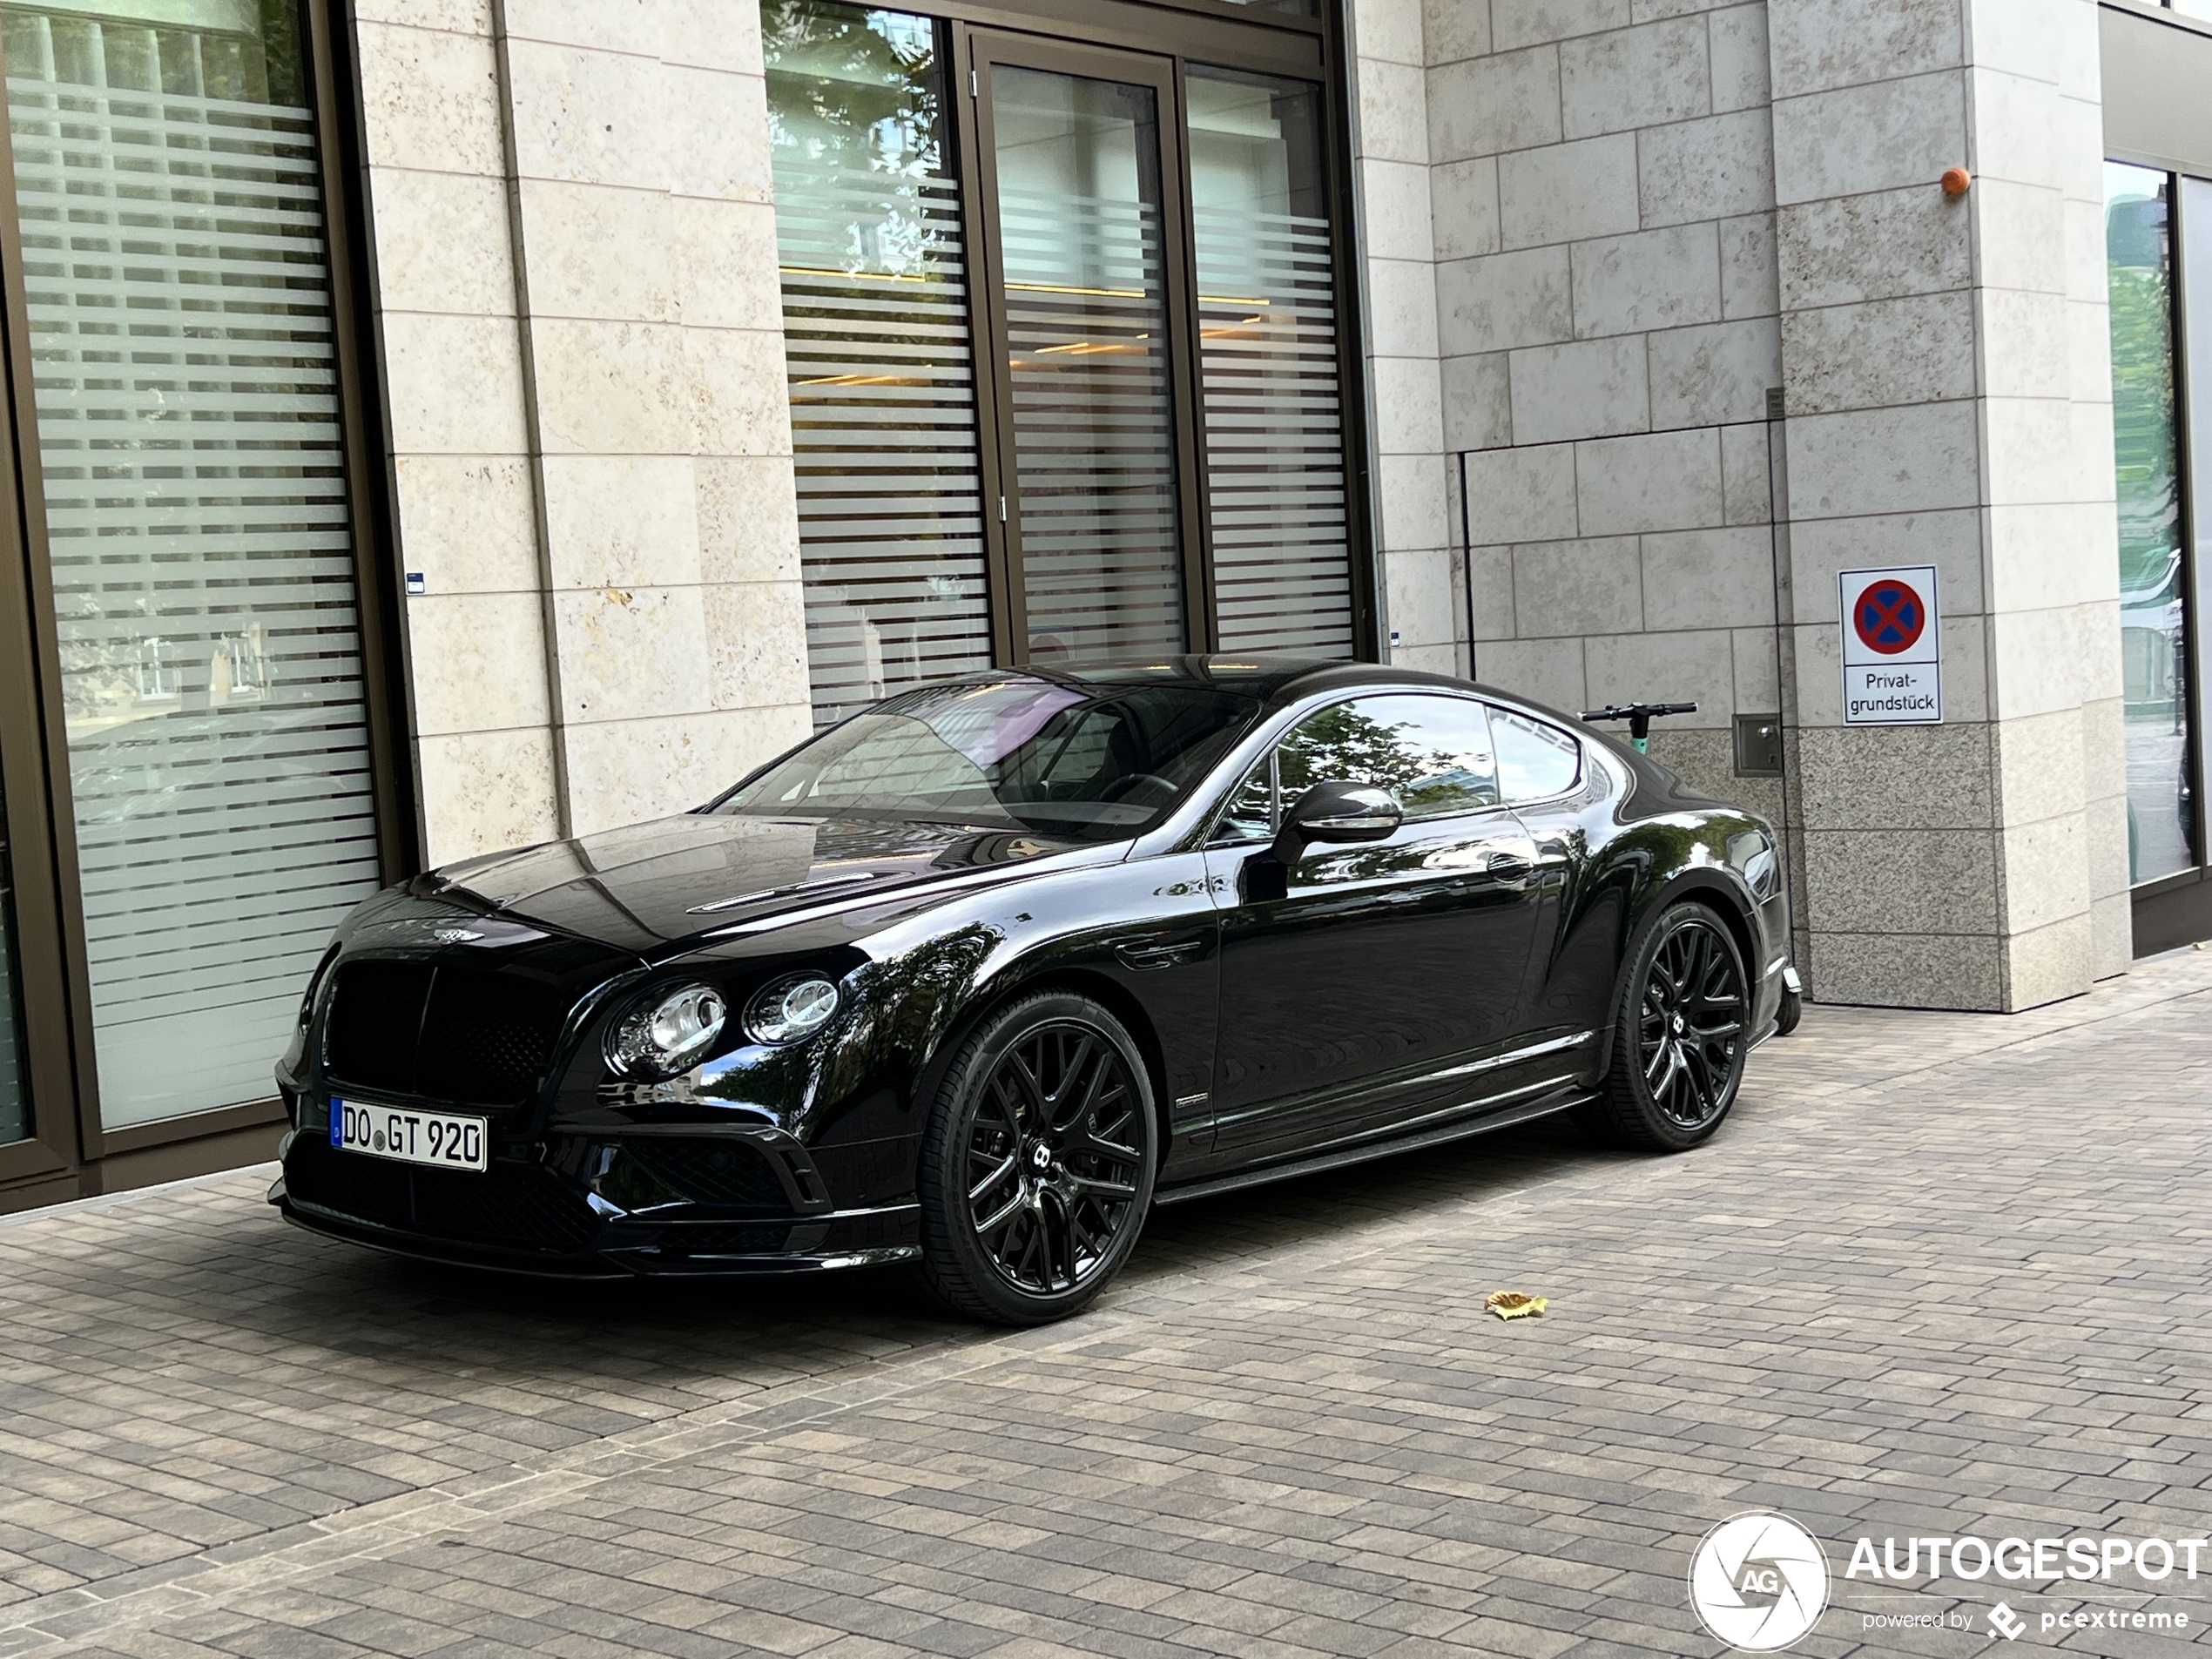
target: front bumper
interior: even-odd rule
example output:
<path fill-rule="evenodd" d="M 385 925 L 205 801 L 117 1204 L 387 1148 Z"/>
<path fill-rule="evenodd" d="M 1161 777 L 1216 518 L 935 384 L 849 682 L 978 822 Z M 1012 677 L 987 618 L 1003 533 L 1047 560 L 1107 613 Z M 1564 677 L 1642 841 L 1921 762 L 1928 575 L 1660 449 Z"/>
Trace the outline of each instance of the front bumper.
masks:
<path fill-rule="evenodd" d="M 802 1273 L 907 1259 L 919 1255 L 919 1213 L 912 1202 L 804 1213 L 684 1203 L 637 1213 L 613 1207 L 576 1175 L 543 1163 L 499 1157 L 483 1173 L 424 1169 L 332 1149 L 318 1136 L 294 1135 L 283 1148 L 284 1175 L 269 1189 L 268 1199 L 288 1220 L 313 1231 L 420 1259 L 556 1278 L 599 1278 Z"/>

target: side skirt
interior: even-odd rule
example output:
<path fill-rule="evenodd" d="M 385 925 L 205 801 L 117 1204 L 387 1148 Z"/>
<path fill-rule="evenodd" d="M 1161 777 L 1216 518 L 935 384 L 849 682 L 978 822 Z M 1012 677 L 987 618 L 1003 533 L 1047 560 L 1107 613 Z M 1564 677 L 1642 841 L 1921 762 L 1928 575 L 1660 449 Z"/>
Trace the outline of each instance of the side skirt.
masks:
<path fill-rule="evenodd" d="M 1304 1158 L 1242 1170 L 1157 1192 L 1153 1202 L 1157 1208 L 1311 1174 L 1332 1170 L 1479 1136 L 1558 1114 L 1595 1096 L 1579 1084 L 1565 1083 L 1529 1102 L 1472 1118 L 1462 1118 L 1429 1130 L 1346 1146 Z"/>

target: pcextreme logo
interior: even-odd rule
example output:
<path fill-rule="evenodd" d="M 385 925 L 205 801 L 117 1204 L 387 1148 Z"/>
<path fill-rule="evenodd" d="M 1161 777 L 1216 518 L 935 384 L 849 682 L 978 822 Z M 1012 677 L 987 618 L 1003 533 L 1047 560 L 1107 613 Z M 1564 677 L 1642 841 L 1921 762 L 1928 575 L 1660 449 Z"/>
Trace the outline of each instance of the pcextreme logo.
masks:
<path fill-rule="evenodd" d="M 1688 1588 L 1694 1609 L 1710 1633 L 1731 1648 L 1753 1652 L 1772 1652 L 1789 1647 L 1811 1629 L 1829 1603 L 1830 1572 L 1822 1545 L 1809 1531 L 1788 1517 L 1768 1512 L 1746 1512 L 1723 1520 L 1703 1536 L 1692 1558 Z"/>

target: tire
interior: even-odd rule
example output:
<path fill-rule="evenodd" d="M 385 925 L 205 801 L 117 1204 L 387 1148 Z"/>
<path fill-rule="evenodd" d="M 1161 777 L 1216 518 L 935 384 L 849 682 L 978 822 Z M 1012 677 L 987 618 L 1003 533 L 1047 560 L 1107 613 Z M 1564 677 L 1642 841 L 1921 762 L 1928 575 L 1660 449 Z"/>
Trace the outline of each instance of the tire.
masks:
<path fill-rule="evenodd" d="M 1128 1258 L 1150 1204 L 1158 1153 L 1157 1114 L 1143 1058 L 1124 1027 L 1099 1003 L 1072 993 L 1048 992 L 1021 999 L 988 1015 L 961 1043 L 936 1093 L 922 1143 L 918 1180 L 924 1284 L 948 1309 L 979 1320 L 1013 1325 L 1042 1325 L 1076 1314 L 1096 1298 Z"/>
<path fill-rule="evenodd" d="M 1701 1144 L 1716 1131 L 1737 1098 L 1749 1049 L 1750 987 L 1740 949 L 1723 918 L 1703 904 L 1683 901 L 1661 913 L 1631 956 L 1616 1006 L 1615 1050 L 1601 1093 L 1575 1112 L 1577 1123 L 1603 1142 L 1673 1153 Z"/>

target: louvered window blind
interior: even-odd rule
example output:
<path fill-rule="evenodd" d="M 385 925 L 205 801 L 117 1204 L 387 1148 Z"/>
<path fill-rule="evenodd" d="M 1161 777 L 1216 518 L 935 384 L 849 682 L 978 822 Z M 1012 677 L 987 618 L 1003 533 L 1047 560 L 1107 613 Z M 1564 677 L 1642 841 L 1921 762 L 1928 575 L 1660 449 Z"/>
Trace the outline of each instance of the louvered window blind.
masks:
<path fill-rule="evenodd" d="M 991 72 L 996 162 L 1028 653 L 1034 663 L 1177 651 L 1185 641 L 1175 421 L 1170 361 L 1155 92 L 1149 88 L 1001 64 Z"/>
<path fill-rule="evenodd" d="M 3 8 L 9 96 L 101 1100 L 111 1128 L 266 1097 L 303 987 L 337 920 L 378 882 L 354 574 L 344 488 L 322 206 L 297 37 L 277 5 L 195 0 L 192 29 Z"/>
<path fill-rule="evenodd" d="M 1319 89 L 1303 83 L 1192 67 L 1186 78 L 1201 343 L 1201 373 L 1219 639 L 1223 650 L 1340 658 L 1352 654 L 1352 590 L 1331 233 L 1325 215 Z"/>
<path fill-rule="evenodd" d="M 792 0 L 771 0 L 763 9 L 813 705 L 819 724 L 835 720 L 898 688 L 989 664 L 991 651 L 968 293 L 957 184 L 946 165 L 938 30 L 927 18 Z"/>

